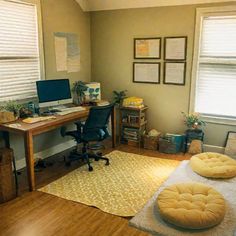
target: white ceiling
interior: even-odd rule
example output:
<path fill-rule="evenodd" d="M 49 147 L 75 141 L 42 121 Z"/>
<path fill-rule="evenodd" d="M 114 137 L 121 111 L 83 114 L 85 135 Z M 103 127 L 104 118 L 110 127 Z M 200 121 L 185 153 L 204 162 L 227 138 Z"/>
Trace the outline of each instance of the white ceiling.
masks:
<path fill-rule="evenodd" d="M 236 1 L 236 0 L 76 0 L 84 11 L 93 11 L 110 10 L 121 9 L 140 8 L 149 7 L 166 6 L 182 5 L 199 4 L 204 3 L 225 2 L 229 2 Z"/>

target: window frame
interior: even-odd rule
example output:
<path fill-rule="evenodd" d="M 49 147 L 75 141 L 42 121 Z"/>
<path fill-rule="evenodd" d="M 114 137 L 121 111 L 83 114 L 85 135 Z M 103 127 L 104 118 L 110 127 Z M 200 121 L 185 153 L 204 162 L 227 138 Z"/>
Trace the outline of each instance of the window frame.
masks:
<path fill-rule="evenodd" d="M 40 80 L 45 80 L 45 58 L 44 49 L 43 34 L 42 21 L 41 4 L 40 0 L 3 0 L 3 1 L 19 3 L 20 4 L 26 4 L 36 6 L 37 16 L 37 22 L 38 40 L 39 57 L 40 69 Z M 38 98 L 36 97 L 30 97 L 32 98 L 19 99 L 15 100 L 19 103 L 26 103 L 33 100 L 34 101 Z M 6 102 L 6 101 L 4 102 L 0 102 L 0 105 Z M 17 57 L 16 59 L 21 59 L 21 57 Z"/>
<path fill-rule="evenodd" d="M 207 16 L 223 16 L 232 15 L 233 12 L 236 16 L 236 5 L 230 5 L 232 6 L 217 7 L 201 8 L 197 8 L 196 11 L 195 31 L 194 42 L 193 54 L 192 67 L 191 79 L 190 98 L 190 102 L 189 111 L 190 113 L 194 112 L 195 105 L 196 91 L 196 86 L 198 75 L 198 67 L 200 59 L 200 48 L 202 28 L 203 22 L 203 18 Z M 206 115 L 200 114 L 202 118 L 205 122 L 219 124 L 232 125 L 236 125 L 236 118 L 228 118 L 223 116 L 221 117 L 212 115 Z"/>

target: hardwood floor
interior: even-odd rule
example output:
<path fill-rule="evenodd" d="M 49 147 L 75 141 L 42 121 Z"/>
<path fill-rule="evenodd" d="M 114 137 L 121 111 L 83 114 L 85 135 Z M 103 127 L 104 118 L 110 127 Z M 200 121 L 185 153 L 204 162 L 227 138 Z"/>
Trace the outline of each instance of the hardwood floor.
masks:
<path fill-rule="evenodd" d="M 27 192 L 26 174 L 24 169 L 19 177 L 20 188 L 19 197 L 12 201 L 0 205 L 0 236 L 41 236 L 64 235 L 72 236 L 76 235 L 89 236 L 108 236 L 112 235 L 117 236 L 123 236 L 127 235 L 132 236 L 147 236 L 148 234 L 128 226 L 128 219 L 105 213 L 96 208 L 87 206 L 79 203 L 66 200 L 44 193 L 36 191 L 32 192 Z M 79 167 L 82 164 L 74 161 L 70 168 L 64 166 L 63 158 L 62 155 L 57 155 L 49 159 L 54 162 L 53 166 L 48 167 L 41 172 L 36 172 L 36 184 L 38 188 L 47 184 L 54 180 Z M 131 147 L 124 145 L 120 145 L 117 150 L 135 153 L 150 156 L 175 159 L 180 160 L 189 159 L 190 155 L 181 155 L 183 154 L 173 155 L 161 154 L 155 151 L 153 151 Z M 113 151 L 108 147 L 105 152 Z"/>

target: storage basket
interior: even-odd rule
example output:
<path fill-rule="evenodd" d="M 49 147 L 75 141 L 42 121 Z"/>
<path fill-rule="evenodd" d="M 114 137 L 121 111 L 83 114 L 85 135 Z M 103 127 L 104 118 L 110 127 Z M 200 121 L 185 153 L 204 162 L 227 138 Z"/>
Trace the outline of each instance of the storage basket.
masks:
<path fill-rule="evenodd" d="M 183 135 L 167 135 L 165 136 L 160 138 L 159 141 L 159 152 L 170 154 L 174 154 L 183 151 L 184 143 L 185 136 Z"/>
<path fill-rule="evenodd" d="M 6 123 L 11 122 L 16 120 L 16 117 L 15 117 L 13 112 L 5 111 L 0 111 L 0 123 Z"/>
<path fill-rule="evenodd" d="M 146 149 L 153 150 L 157 150 L 158 148 L 158 143 L 160 135 L 153 137 L 155 136 L 151 136 L 145 135 L 143 136 L 144 148 Z"/>

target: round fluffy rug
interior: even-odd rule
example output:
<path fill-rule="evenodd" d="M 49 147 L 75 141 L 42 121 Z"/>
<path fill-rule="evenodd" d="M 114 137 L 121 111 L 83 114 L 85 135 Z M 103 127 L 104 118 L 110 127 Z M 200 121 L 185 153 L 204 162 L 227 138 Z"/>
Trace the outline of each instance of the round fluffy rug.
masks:
<path fill-rule="evenodd" d="M 94 171 L 90 173 L 87 169 L 87 164 L 75 170 L 61 178 L 40 189 L 39 190 L 62 198 L 82 203 L 90 206 L 94 206 L 108 213 L 124 217 L 133 216 L 138 212 L 157 190 L 160 185 L 164 182 L 180 163 L 181 162 L 175 160 L 163 159 L 116 151 L 114 151 L 106 155 L 110 160 L 110 166 L 104 166 L 104 161 L 94 162 L 92 163 Z"/>

